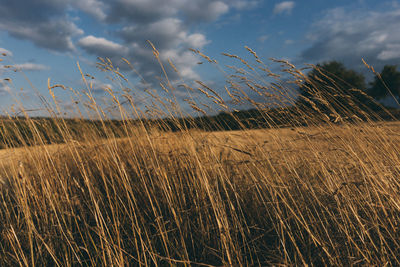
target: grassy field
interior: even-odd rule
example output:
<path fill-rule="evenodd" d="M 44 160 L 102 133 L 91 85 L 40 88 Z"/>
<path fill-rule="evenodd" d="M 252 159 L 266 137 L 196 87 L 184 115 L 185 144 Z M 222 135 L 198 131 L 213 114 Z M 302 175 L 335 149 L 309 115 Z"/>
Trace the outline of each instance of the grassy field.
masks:
<path fill-rule="evenodd" d="M 223 265 L 318 264 L 340 265 L 359 264 L 399 264 L 399 170 L 399 123 L 361 123 L 357 125 L 335 125 L 319 127 L 212 132 L 193 131 L 173 133 L 156 132 L 145 134 L 138 132 L 133 138 L 101 140 L 85 143 L 72 142 L 66 144 L 1 150 L 1 175 L 3 179 L 1 200 L 1 261 L 3 265 L 64 264 L 144 265 L 187 264 Z"/>
<path fill-rule="evenodd" d="M 329 83 L 331 95 L 324 94 L 324 88 L 311 88 L 314 97 L 299 105 L 282 86 L 276 83 L 269 87 L 255 86 L 256 82 L 239 76 L 241 83 L 228 80 L 231 101 L 246 101 L 259 111 L 257 120 L 261 117 L 271 125 L 262 129 L 247 129 L 235 113 L 229 113 L 226 102 L 211 88 L 200 86 L 198 91 L 226 111 L 241 129 L 234 131 L 206 131 L 187 126 L 187 121 L 177 119 L 182 112 L 176 100 L 172 85 L 166 89 L 171 94 L 168 100 L 150 93 L 163 108 L 153 107 L 152 112 L 170 114 L 170 121 L 163 126 L 164 120 L 134 121 L 129 118 L 142 113 L 129 97 L 109 92 L 120 113 L 119 135 L 104 116 L 102 106 L 88 93 L 88 105 L 98 116 L 98 121 L 85 121 L 74 126 L 56 115 L 51 125 L 26 116 L 23 127 L 12 127 L 13 120 L 1 133 L 6 149 L 0 150 L 0 266 L 62 266 L 83 265 L 106 266 L 220 266 L 361 265 L 400 266 L 400 184 L 399 121 L 383 121 L 375 112 L 369 111 L 349 95 Z M 271 91 L 275 93 L 274 114 L 279 114 L 280 126 L 265 106 L 266 100 L 252 100 L 245 88 L 264 95 L 271 105 Z M 285 65 L 299 84 L 308 77 L 288 63 L 279 62 Z M 194 99 L 186 102 L 196 111 L 207 114 Z M 118 78 L 122 75 L 103 61 L 102 66 Z M 54 96 L 54 88 L 49 85 L 50 95 Z M 174 132 L 167 129 L 174 122 Z M 128 105 L 122 104 L 123 99 L 128 99 Z"/>

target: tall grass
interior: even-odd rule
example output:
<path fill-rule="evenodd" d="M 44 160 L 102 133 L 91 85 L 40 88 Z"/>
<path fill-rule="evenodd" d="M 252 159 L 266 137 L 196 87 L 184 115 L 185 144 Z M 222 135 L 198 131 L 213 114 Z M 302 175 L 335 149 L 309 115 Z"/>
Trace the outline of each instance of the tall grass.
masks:
<path fill-rule="evenodd" d="M 146 102 L 136 103 L 126 85 L 128 79 L 107 59 L 100 59 L 99 67 L 121 84 L 121 91 L 108 90 L 111 104 L 121 120 L 116 124 L 109 120 L 107 112 L 91 93 L 90 82 L 82 71 L 82 77 L 89 87 L 85 95 L 71 89 L 71 94 L 78 99 L 75 109 L 93 119 L 88 121 L 76 117 L 74 125 L 61 116 L 61 107 L 55 96 L 57 87 L 49 85 L 49 91 L 56 104 L 43 103 L 53 117 L 44 123 L 25 114 L 24 127 L 12 126 L 17 120 L 10 115 L 11 125 L 1 128 L 7 149 L 1 162 L 0 219 L 0 266 L 82 265 L 111 266 L 135 265 L 142 266 L 180 266 L 329 265 L 400 265 L 400 201 L 398 128 L 400 124 L 383 122 L 381 116 L 390 113 L 383 108 L 380 113 L 371 110 L 351 94 L 335 87 L 335 76 L 327 86 L 314 86 L 305 73 L 288 62 L 272 60 L 282 66 L 282 73 L 276 74 L 269 70 L 253 50 L 248 49 L 255 59 L 246 61 L 234 55 L 225 54 L 241 64 L 222 70 L 228 80 L 223 92 L 202 82 L 178 85 L 166 77 L 162 84 L 163 94 L 149 88 L 135 91 L 136 95 L 145 96 Z M 242 128 L 237 131 L 204 132 L 195 115 L 214 114 L 222 110 L 230 120 L 212 122 L 214 128 L 230 121 Z M 258 113 L 251 125 L 260 126 L 251 130 L 234 108 L 253 107 Z M 307 80 L 312 97 L 298 102 L 291 85 L 302 85 Z M 217 62 L 198 51 L 193 50 L 212 65 L 219 66 Z M 183 91 L 187 94 L 184 101 L 178 100 Z M 160 63 L 167 76 L 167 67 Z"/>

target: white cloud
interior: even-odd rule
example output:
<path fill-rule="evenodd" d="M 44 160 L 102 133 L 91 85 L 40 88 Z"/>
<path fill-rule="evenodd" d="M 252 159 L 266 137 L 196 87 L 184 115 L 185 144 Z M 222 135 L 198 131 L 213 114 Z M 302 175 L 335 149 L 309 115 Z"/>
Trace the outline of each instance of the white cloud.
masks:
<path fill-rule="evenodd" d="M 280 3 L 279 3 L 275 5 L 273 12 L 275 14 L 281 14 L 285 13 L 287 14 L 291 14 L 292 11 L 295 6 L 295 2 L 293 1 L 285 1 Z"/>
<path fill-rule="evenodd" d="M 361 59 L 363 58 L 378 70 L 386 64 L 397 64 L 400 57 L 400 9 L 383 12 L 372 11 L 368 12 L 347 11 L 342 8 L 337 8 L 328 11 L 324 17 L 320 20 L 315 22 L 312 30 L 309 35 L 309 40 L 313 42 L 312 45 L 301 54 L 302 60 L 315 61 L 338 60 L 344 62 L 347 66 L 355 68 L 364 68 Z"/>
<path fill-rule="evenodd" d="M 100 81 L 96 80 L 91 80 L 89 83 L 89 85 L 91 89 L 92 92 L 97 93 L 103 93 L 109 90 L 111 90 L 113 89 L 113 85 L 108 83 L 104 83 Z"/>
<path fill-rule="evenodd" d="M 185 50 L 187 51 L 177 51 L 174 49 L 163 51 L 165 52 L 161 54 L 162 59 L 165 60 L 169 59 L 173 62 L 176 67 L 177 65 L 178 71 L 179 71 L 181 76 L 190 80 L 198 79 L 200 78 L 198 74 L 194 71 L 193 67 L 197 64 L 198 60 L 196 55 L 194 55 L 191 51 Z"/>
<path fill-rule="evenodd" d="M 94 54 L 105 56 L 121 56 L 125 55 L 128 51 L 128 48 L 116 43 L 101 37 L 97 37 L 90 35 L 80 39 L 78 42 L 78 45 L 89 53 Z"/>
<path fill-rule="evenodd" d="M 205 45 L 209 43 L 209 41 L 207 40 L 205 35 L 199 33 L 195 33 L 188 36 L 187 35 L 186 42 L 190 48 L 192 48 L 196 49 L 204 47 Z"/>
<path fill-rule="evenodd" d="M 400 43 L 398 44 L 388 44 L 377 56 L 378 59 L 381 60 L 385 60 L 383 61 L 395 59 L 400 59 Z"/>
<path fill-rule="evenodd" d="M 97 0 L 71 0 L 71 5 L 75 6 L 79 9 L 91 15 L 100 20 L 104 20 L 106 17 L 105 9 L 105 5 L 104 3 Z"/>
<path fill-rule="evenodd" d="M 14 69 L 24 71 L 39 71 L 47 70 L 51 69 L 47 66 L 41 64 L 29 63 L 23 63 L 21 64 L 17 64 L 13 65 Z"/>
<path fill-rule="evenodd" d="M 209 9 L 205 11 L 208 12 L 208 16 L 206 18 L 209 20 L 213 20 L 217 19 L 220 15 L 224 14 L 229 11 L 229 6 L 225 3 L 221 1 L 216 1 L 218 2 L 214 2 L 210 3 L 207 7 Z"/>

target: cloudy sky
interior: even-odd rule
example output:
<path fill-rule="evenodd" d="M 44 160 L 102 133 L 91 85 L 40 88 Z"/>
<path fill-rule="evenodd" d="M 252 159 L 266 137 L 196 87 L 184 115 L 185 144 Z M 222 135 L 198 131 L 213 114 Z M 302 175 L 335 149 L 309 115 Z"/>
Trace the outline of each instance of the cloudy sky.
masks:
<path fill-rule="evenodd" d="M 305 1 L 253 0 L 0 0 L 0 53 L 7 54 L 0 68 L 0 104 L 2 110 L 8 109 L 15 99 L 11 95 L 23 95 L 23 100 L 32 108 L 38 105 L 35 90 L 47 96 L 47 79 L 51 78 L 52 83 L 60 83 L 78 90 L 84 87 L 80 78 L 77 61 L 85 73 L 100 75 L 94 84 L 99 91 L 108 86 L 112 87 L 94 67 L 98 57 L 109 57 L 122 71 L 126 71 L 134 83 L 137 76 L 129 74 L 129 67 L 122 62 L 121 57 L 129 60 L 144 80 L 153 85 L 162 73 L 146 40 L 151 40 L 158 50 L 163 61 L 171 60 L 180 72 L 179 76 L 172 74 L 172 80 L 189 81 L 199 79 L 212 82 L 219 79 L 214 68 L 197 63 L 203 61 L 192 53 L 190 47 L 219 60 L 224 52 L 246 57 L 245 45 L 249 46 L 265 59 L 271 57 L 288 59 L 296 64 L 313 63 L 334 59 L 341 61 L 347 66 L 361 71 L 365 70 L 361 62 L 362 58 L 379 70 L 384 64 L 397 64 L 400 59 L 400 1 L 384 0 L 309 0 Z M 58 97 L 68 103 L 67 95 L 60 91 Z M 3 67 L 14 64 L 13 68 Z"/>

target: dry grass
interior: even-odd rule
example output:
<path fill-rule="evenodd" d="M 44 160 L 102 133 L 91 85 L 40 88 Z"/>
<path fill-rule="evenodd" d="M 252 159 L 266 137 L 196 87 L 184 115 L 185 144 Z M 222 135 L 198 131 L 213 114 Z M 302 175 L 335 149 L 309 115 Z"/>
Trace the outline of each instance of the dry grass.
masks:
<path fill-rule="evenodd" d="M 78 142 L 71 129 L 59 119 L 57 123 L 65 144 L 40 146 L 43 137 L 34 124 L 30 124 L 36 147 L 11 148 L 0 152 L 2 182 L 0 196 L 0 265 L 60 265 L 147 266 L 162 265 L 224 266 L 285 265 L 400 265 L 400 196 L 399 123 L 376 121 L 376 114 L 367 114 L 362 110 L 354 111 L 354 103 L 349 100 L 350 110 L 345 103 L 336 104 L 334 96 L 308 100 L 317 101 L 325 105 L 325 113 L 312 113 L 313 105 L 286 110 L 287 128 L 279 128 L 272 124 L 269 129 L 211 132 L 188 129 L 184 122 L 176 120 L 181 132 L 158 131 L 158 125 L 139 124 L 129 119 L 143 112 L 126 96 L 109 92 L 124 122 L 121 130 L 129 137 L 118 138 L 104 125 L 105 138 L 99 138 L 95 127 L 86 129 L 84 141 Z M 245 100 L 264 113 L 266 119 L 269 115 L 265 102 L 252 100 L 247 91 L 257 91 L 276 106 L 284 107 L 293 100 L 289 92 L 279 83 L 263 87 L 261 80 L 254 80 L 258 74 L 244 72 L 239 80 L 245 83 L 235 82 L 233 75 L 228 79 L 230 103 L 204 84 L 200 90 L 213 104 L 223 108 Z M 160 104 L 151 110 L 152 114 L 169 114 L 174 118 L 183 113 L 173 93 L 167 100 L 151 92 Z M 278 62 L 286 66 L 297 82 L 308 78 L 288 63 Z M 104 119 L 103 110 L 88 93 L 90 109 Z M 120 75 L 104 60 L 101 66 L 117 77 Z M 208 103 L 196 103 L 192 97 L 189 104 L 196 110 Z M 363 123 L 347 119 L 364 113 Z M 268 75 L 276 78 L 263 64 L 257 61 Z M 175 92 L 169 82 L 165 90 Z M 257 68 L 246 62 L 245 67 Z M 128 105 L 120 104 L 127 98 Z M 303 120 L 298 121 L 300 112 Z M 296 111 L 296 116 L 289 114 Z"/>

